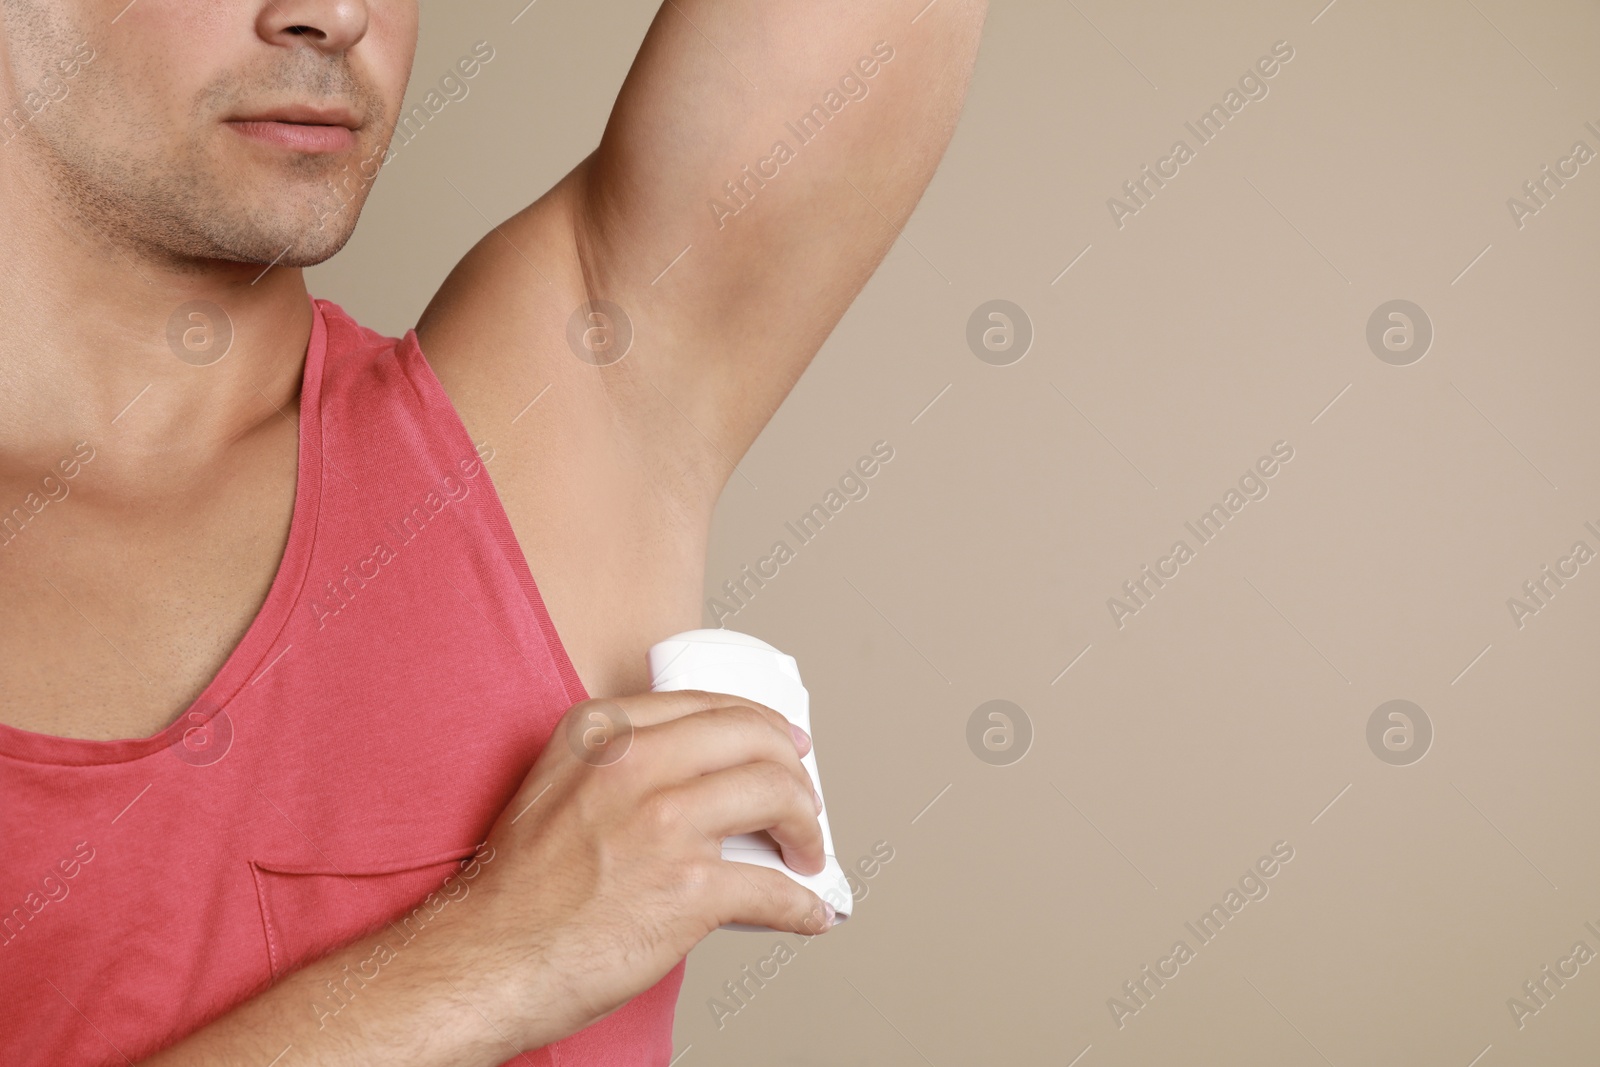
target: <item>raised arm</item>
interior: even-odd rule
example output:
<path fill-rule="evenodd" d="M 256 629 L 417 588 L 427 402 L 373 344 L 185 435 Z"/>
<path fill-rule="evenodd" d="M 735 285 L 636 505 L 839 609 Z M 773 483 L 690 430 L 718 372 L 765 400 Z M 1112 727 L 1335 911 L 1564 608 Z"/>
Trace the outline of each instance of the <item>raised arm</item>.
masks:
<path fill-rule="evenodd" d="M 549 194 L 490 234 L 462 261 L 419 326 L 426 349 L 472 423 L 496 375 L 525 374 L 528 356 L 543 362 L 534 376 L 568 392 L 558 410 L 606 414 L 629 425 L 638 452 L 674 465 L 669 478 L 680 489 L 691 474 L 708 509 L 732 470 L 888 250 L 923 192 L 951 136 L 972 67 L 986 6 L 983 0 L 765 0 L 666 0 L 649 30 L 597 149 Z M 604 301 L 623 309 L 634 336 L 625 358 L 597 370 L 566 352 L 566 323 L 584 301 Z M 608 316 L 590 320 L 597 364 L 606 359 L 607 331 L 625 328 Z"/>

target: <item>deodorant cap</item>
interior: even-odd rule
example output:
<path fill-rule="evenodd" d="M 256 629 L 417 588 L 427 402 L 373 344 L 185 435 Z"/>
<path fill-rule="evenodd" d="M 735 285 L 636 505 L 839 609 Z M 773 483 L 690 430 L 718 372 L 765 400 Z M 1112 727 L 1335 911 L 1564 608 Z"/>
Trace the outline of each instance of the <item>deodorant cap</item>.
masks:
<path fill-rule="evenodd" d="M 696 689 L 733 695 L 770 707 L 809 734 L 811 730 L 809 694 L 801 680 L 795 659 L 754 636 L 718 629 L 703 629 L 676 634 L 652 646 L 647 654 L 653 691 Z"/>
<path fill-rule="evenodd" d="M 720 669 L 744 667 L 753 670 L 778 669 L 798 683 L 801 679 L 796 659 L 754 636 L 718 628 L 706 628 L 679 633 L 653 646 L 648 657 L 652 689 L 681 674 L 713 664 Z"/>

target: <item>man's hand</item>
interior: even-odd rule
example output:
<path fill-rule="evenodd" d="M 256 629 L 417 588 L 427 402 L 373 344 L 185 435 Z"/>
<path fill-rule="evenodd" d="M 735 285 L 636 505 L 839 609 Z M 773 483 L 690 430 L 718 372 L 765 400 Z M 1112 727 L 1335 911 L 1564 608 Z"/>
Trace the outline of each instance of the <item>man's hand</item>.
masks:
<path fill-rule="evenodd" d="M 536 1047 L 597 1021 L 658 981 L 707 934 L 727 921 L 755 924 L 812 935 L 827 929 L 831 916 L 818 896 L 774 870 L 722 860 L 719 847 L 725 836 L 768 829 L 781 847 L 787 864 L 802 874 L 820 873 L 824 864 L 818 799 L 800 760 L 811 741 L 774 710 L 741 699 L 697 690 L 581 702 L 570 709 L 487 839 L 495 855 L 471 907 L 460 909 L 451 938 L 487 1002 L 499 1002 L 508 1013 L 502 1025 L 522 1047 Z"/>
<path fill-rule="evenodd" d="M 272 1061 L 290 1047 L 296 1064 L 343 1067 L 381 1062 L 399 1067 L 491 1067 L 581 1030 L 656 983 L 712 929 L 734 920 L 807 935 L 824 932 L 831 917 L 820 898 L 777 871 L 721 859 L 722 837 L 766 829 L 778 840 L 787 863 L 801 873 L 818 873 L 824 865 L 817 796 L 800 761 L 811 740 L 769 708 L 728 696 L 684 691 L 578 703 L 569 710 L 488 837 L 493 863 L 483 866 L 469 902 L 440 912 L 423 939 L 385 967 L 386 979 L 366 987 L 335 1026 L 324 1027 L 306 1006 L 372 951 L 366 938 L 315 961 L 154 1057 L 141 1061 L 141 1067 L 247 1067 Z"/>

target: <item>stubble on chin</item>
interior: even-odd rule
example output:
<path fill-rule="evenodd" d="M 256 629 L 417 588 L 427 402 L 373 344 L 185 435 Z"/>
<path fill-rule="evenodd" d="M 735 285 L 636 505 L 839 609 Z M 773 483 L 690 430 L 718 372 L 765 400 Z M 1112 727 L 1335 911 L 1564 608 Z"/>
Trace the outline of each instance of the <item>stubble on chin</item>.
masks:
<path fill-rule="evenodd" d="M 182 120 L 153 120 L 139 113 L 141 102 L 122 93 L 108 70 L 86 71 L 82 86 L 53 114 L 41 115 L 27 149 L 39 159 L 43 193 L 57 204 L 63 225 L 81 225 L 92 239 L 116 245 L 127 254 L 182 274 L 212 271 L 217 262 L 304 267 L 323 262 L 338 252 L 351 237 L 371 183 L 341 195 L 337 185 L 350 161 L 372 155 L 371 123 L 382 123 L 383 103 L 341 69 L 304 66 L 256 75 L 232 71 L 204 90 Z M 356 149 L 337 157 L 292 155 L 262 149 L 224 126 L 224 119 L 262 101 L 326 98 L 330 95 L 364 104 L 369 126 Z"/>

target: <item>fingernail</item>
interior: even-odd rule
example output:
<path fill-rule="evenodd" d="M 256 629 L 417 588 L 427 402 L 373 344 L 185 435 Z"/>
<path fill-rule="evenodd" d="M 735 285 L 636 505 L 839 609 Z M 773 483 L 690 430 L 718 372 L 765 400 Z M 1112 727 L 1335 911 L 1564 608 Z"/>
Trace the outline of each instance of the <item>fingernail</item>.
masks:
<path fill-rule="evenodd" d="M 830 928 L 834 925 L 836 916 L 836 910 L 830 903 L 824 902 L 824 929 Z"/>
<path fill-rule="evenodd" d="M 823 800 L 819 791 L 813 785 L 813 793 L 817 812 L 820 814 L 823 809 Z"/>
<path fill-rule="evenodd" d="M 809 735 L 799 727 L 791 723 L 790 726 L 790 731 L 797 749 L 801 755 L 804 755 L 810 750 L 811 742 Z"/>

